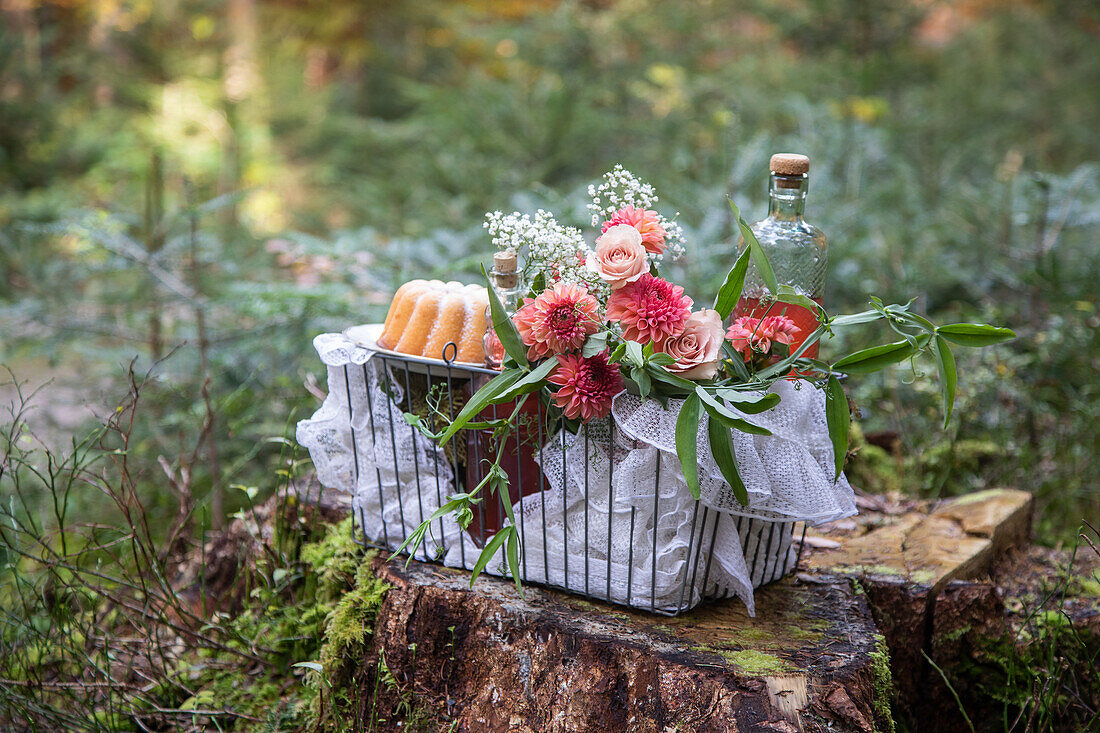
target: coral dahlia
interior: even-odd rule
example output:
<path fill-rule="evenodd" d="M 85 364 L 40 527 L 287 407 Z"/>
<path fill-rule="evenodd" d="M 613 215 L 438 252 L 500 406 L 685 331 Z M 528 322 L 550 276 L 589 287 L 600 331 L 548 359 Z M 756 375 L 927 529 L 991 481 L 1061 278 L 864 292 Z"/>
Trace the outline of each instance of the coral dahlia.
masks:
<path fill-rule="evenodd" d="M 559 364 L 546 380 L 560 386 L 553 399 L 568 418 L 586 421 L 607 416 L 610 411 L 613 398 L 622 390 L 623 381 L 617 366 L 608 363 L 608 351 L 589 358 L 585 358 L 575 353 L 557 356 Z"/>
<path fill-rule="evenodd" d="M 609 228 L 613 226 L 626 224 L 635 227 L 641 235 L 643 244 L 646 250 L 653 254 L 662 254 L 665 248 L 665 242 L 666 232 L 656 211 L 636 208 L 632 205 L 626 205 L 614 213 L 609 221 L 603 222 L 601 231 L 606 233 Z"/>
<path fill-rule="evenodd" d="M 607 303 L 607 320 L 620 323 L 625 339 L 645 344 L 652 341 L 659 341 L 679 333 L 690 315 L 692 300 L 683 294 L 683 288 L 647 273 L 639 279 L 612 292 Z"/>
<path fill-rule="evenodd" d="M 551 289 L 546 290 L 533 299 L 527 297 L 522 308 L 512 317 L 524 344 L 528 346 L 528 359 L 535 360 L 554 354 L 567 353 L 581 348 L 587 338 L 600 327 L 599 302 L 581 286 L 559 282 Z"/>
<path fill-rule="evenodd" d="M 754 350 L 766 354 L 771 348 L 773 342 L 792 345 L 794 336 L 802 331 L 791 319 L 782 315 L 766 317 L 762 320 L 748 316 L 737 317 L 725 334 L 735 349 L 743 354 L 746 360 L 751 359 Z"/>

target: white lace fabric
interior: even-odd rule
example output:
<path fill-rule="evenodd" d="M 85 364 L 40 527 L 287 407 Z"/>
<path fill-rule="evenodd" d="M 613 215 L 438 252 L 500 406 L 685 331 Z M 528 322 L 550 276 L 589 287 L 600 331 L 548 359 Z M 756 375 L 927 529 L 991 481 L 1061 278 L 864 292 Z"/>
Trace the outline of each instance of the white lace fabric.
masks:
<path fill-rule="evenodd" d="M 781 577 L 794 565 L 793 523 L 821 523 L 856 514 L 853 493 L 844 476 L 833 482 L 833 452 L 826 428 L 823 393 L 805 381 L 783 380 L 771 387 L 782 399 L 772 410 L 743 418 L 772 431 L 767 437 L 732 431 L 734 454 L 750 499 L 747 507 L 738 503 L 711 454 L 704 420 L 697 439 L 701 500 L 691 498 L 674 448 L 674 428 L 682 401 L 669 400 L 668 407 L 624 393 L 616 397 L 610 418 L 589 423 L 576 435 L 562 431 L 548 437 L 535 456 L 543 475 L 540 489 L 523 497 L 515 507 L 521 542 L 520 574 L 524 582 L 541 583 L 632 606 L 667 613 L 692 608 L 705 598 L 736 594 L 754 614 L 753 588 Z M 445 451 L 406 423 L 401 406 L 410 375 L 427 374 L 428 368 L 390 357 L 380 358 L 339 334 L 320 334 L 313 343 L 328 369 L 329 395 L 314 416 L 297 424 L 297 441 L 309 450 L 322 485 L 351 493 L 356 519 L 368 540 L 394 549 L 456 491 L 456 475 L 465 482 L 465 469 L 454 448 Z M 482 550 L 449 514 L 435 522 L 415 557 L 471 570 Z M 455 390 L 468 383 L 470 374 L 455 366 L 448 386 Z M 507 575 L 502 551 L 484 569 L 491 574 Z M 433 368 L 430 384 L 447 384 L 447 376 Z"/>

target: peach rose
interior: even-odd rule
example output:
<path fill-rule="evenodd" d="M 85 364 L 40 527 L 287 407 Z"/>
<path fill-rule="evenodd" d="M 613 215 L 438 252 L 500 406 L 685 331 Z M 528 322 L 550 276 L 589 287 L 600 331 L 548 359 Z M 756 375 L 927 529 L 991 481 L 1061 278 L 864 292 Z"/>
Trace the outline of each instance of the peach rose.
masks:
<path fill-rule="evenodd" d="M 677 362 L 665 368 L 669 371 L 689 380 L 704 380 L 713 378 L 716 373 L 720 351 L 724 336 L 721 316 L 716 311 L 706 309 L 691 313 L 679 335 L 667 338 L 661 343 L 655 345 L 656 349 L 673 357 Z"/>
<path fill-rule="evenodd" d="M 641 233 L 634 227 L 626 224 L 609 227 L 596 241 L 596 248 L 586 259 L 586 267 L 609 284 L 612 289 L 618 289 L 631 282 L 636 281 L 649 270 Z"/>

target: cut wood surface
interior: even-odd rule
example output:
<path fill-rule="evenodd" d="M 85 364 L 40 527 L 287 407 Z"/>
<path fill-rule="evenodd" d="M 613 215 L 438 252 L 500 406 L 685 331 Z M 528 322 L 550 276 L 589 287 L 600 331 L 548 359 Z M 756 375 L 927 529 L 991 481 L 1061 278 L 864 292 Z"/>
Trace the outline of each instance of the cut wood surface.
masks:
<path fill-rule="evenodd" d="M 999 729 L 1001 712 L 973 672 L 975 661 L 1020 637 L 1025 609 L 1050 602 L 1043 589 L 1067 554 L 1028 547 L 1031 495 L 1013 490 L 992 490 L 946 502 L 915 502 L 863 496 L 860 516 L 809 530 L 798 574 L 756 591 L 756 619 L 735 599 L 707 604 L 681 616 L 668 618 L 585 600 L 568 594 L 528 586 L 523 599 L 510 582 L 482 576 L 470 590 L 467 573 L 432 565 L 376 562 L 376 572 L 391 583 L 363 669 L 384 656 L 389 669 L 427 699 L 445 707 L 457 731 L 891 731 L 893 714 L 904 717 L 908 730 L 967 730 L 955 694 L 980 717 L 976 730 Z M 1079 591 L 1058 609 L 1092 644 L 1100 638 L 1100 601 L 1088 590 L 1099 558 L 1087 558 Z M 929 660 L 955 679 L 953 694 Z"/>
<path fill-rule="evenodd" d="M 509 582 L 484 577 L 472 591 L 465 572 L 416 563 L 403 566 L 379 563 L 379 574 L 392 585 L 379 616 L 373 654 L 384 654 L 389 668 L 416 680 L 418 690 L 452 698 L 460 730 L 485 731 L 797 731 L 837 730 L 870 731 L 887 723 L 889 691 L 883 651 L 866 600 L 847 579 L 783 580 L 757 593 L 757 618 L 750 618 L 739 600 L 712 603 L 673 619 L 585 601 L 563 593 L 527 587 L 524 600 Z"/>
<path fill-rule="evenodd" d="M 836 547 L 823 547 L 819 544 L 808 543 L 802 566 L 810 572 L 837 572 L 862 576 L 902 578 L 912 584 L 939 589 L 950 580 L 972 578 L 988 570 L 993 559 L 1010 547 L 1022 545 L 1027 539 L 1033 500 L 1028 492 L 1005 489 L 991 489 L 937 505 L 929 503 L 895 516 L 870 512 L 843 524 L 826 525 L 824 534 L 811 528 L 807 533 L 809 538 L 823 537 L 836 543 Z"/>

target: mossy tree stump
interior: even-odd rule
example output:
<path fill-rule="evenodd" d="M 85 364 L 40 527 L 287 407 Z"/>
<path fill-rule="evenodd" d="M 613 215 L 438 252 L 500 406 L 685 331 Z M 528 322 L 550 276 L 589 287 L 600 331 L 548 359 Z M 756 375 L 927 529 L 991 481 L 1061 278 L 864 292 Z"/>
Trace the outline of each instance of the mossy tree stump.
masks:
<path fill-rule="evenodd" d="M 1027 661 L 1018 644 L 1033 617 L 1028 609 L 1044 602 L 1053 622 L 1065 619 L 1074 640 L 1072 681 L 1080 687 L 1095 684 L 1095 662 L 1100 641 L 1100 602 L 1095 595 L 1097 557 L 1081 575 L 1074 597 L 1053 608 L 1044 587 L 1065 557 L 1026 547 L 1032 500 L 1026 493 L 998 489 L 947 502 L 911 502 L 902 507 L 866 507 L 859 517 L 810 533 L 800 573 L 757 591 L 755 619 L 735 600 L 712 603 L 671 619 L 531 587 L 522 599 L 511 582 L 483 576 L 471 590 L 466 572 L 413 562 L 407 566 L 375 560 L 374 572 L 391 586 L 376 620 L 376 632 L 363 658 L 360 699 L 377 698 L 379 659 L 404 688 L 414 690 L 428 707 L 445 711 L 455 730 L 484 731 L 881 731 L 892 730 L 891 705 L 910 731 L 969 729 L 954 696 L 959 695 L 977 730 L 1002 729 L 1003 707 L 989 687 L 989 674 Z"/>
<path fill-rule="evenodd" d="M 479 579 L 471 591 L 466 573 L 417 563 L 408 566 L 378 563 L 377 574 L 392 586 L 379 614 L 370 658 L 384 656 L 389 670 L 423 694 L 447 702 L 460 730 L 483 731 L 818 731 L 867 731 L 889 729 L 890 680 L 887 659 L 865 598 L 845 578 L 781 581 L 757 592 L 757 618 L 751 618 L 737 599 L 710 604 L 673 619 L 585 601 L 562 593 L 527 587 L 523 599 L 511 583 L 492 578 Z"/>

